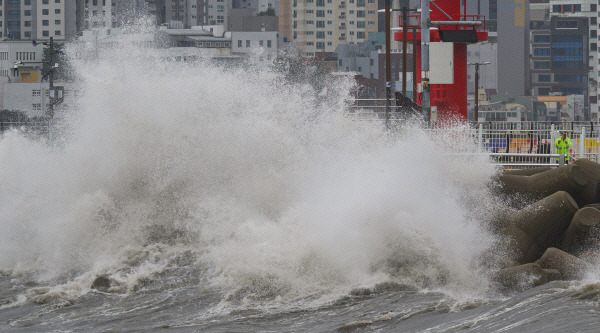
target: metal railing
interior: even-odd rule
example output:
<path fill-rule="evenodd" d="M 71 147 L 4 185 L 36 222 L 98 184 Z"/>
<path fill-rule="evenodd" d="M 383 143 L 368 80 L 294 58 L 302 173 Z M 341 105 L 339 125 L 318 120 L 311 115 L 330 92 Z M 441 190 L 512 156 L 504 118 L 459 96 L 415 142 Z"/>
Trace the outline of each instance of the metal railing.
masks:
<path fill-rule="evenodd" d="M 559 154 L 522 154 L 500 153 L 489 153 L 493 165 L 500 166 L 506 169 L 522 169 L 546 166 L 551 167 L 558 167 L 565 164 L 565 155 Z"/>
<path fill-rule="evenodd" d="M 485 122 L 466 128 L 432 128 L 428 130 L 434 137 L 445 136 L 451 136 L 453 141 L 469 140 L 477 145 L 482 153 L 489 154 L 493 164 L 499 165 L 507 168 L 525 168 L 541 166 L 557 167 L 561 165 L 563 159 L 554 146 L 555 140 L 560 136 L 561 132 L 566 132 L 572 144 L 569 150 L 569 160 L 584 158 L 600 163 L 600 124 L 588 122 L 565 122 L 559 123 L 537 122 L 520 122 L 516 123 L 500 122 Z M 36 122 L 0 122 L 0 135 L 11 130 L 16 130 L 33 137 L 38 137 L 50 140 L 55 126 L 46 121 Z M 355 106 L 364 112 L 353 113 L 352 117 L 357 120 L 383 120 L 383 112 L 373 112 L 372 106 Z M 392 112 L 393 118 L 402 116 L 402 112 Z M 383 98 L 375 102 L 385 101 Z M 400 117 L 397 121 L 402 121 Z"/>

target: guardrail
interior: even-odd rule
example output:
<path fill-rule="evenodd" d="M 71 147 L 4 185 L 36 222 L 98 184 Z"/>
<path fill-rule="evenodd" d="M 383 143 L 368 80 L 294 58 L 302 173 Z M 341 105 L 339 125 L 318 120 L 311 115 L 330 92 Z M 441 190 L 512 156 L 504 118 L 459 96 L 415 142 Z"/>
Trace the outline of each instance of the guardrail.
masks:
<path fill-rule="evenodd" d="M 494 164 L 503 166 L 507 168 L 526 168 L 540 166 L 556 167 L 561 165 L 560 158 L 554 146 L 555 139 L 559 137 L 561 132 L 565 131 L 573 144 L 568 152 L 571 160 L 586 158 L 600 163 L 600 125 L 588 122 L 570 123 L 522 122 L 518 123 L 492 122 L 478 124 L 474 127 L 456 129 L 452 128 L 433 128 L 429 130 L 433 133 L 456 130 L 456 134 L 450 134 L 456 140 L 470 140 L 478 145 L 482 152 L 489 154 Z M 50 140 L 55 126 L 46 121 L 39 122 L 0 122 L 0 134 L 6 131 L 15 129 L 31 136 L 41 137 Z M 383 120 L 381 111 L 370 113 L 353 113 L 353 117 L 358 120 Z M 393 116 L 400 115 L 396 112 L 392 112 Z"/>
<path fill-rule="evenodd" d="M 539 167 L 544 166 L 553 167 L 557 167 L 565 165 L 565 155 L 559 154 L 523 154 L 489 153 L 493 165 L 505 167 L 503 169 L 519 169 Z"/>

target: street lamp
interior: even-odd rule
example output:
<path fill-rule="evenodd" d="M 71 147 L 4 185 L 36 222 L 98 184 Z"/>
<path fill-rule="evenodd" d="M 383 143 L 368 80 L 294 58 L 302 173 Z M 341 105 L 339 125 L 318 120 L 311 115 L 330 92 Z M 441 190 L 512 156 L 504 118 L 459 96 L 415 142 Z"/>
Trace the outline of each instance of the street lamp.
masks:
<path fill-rule="evenodd" d="M 474 122 L 477 124 L 478 120 L 479 94 L 478 90 L 479 88 L 479 75 L 478 73 L 480 64 L 481 65 L 487 65 L 491 63 L 492 62 L 485 62 L 481 63 L 466 63 L 469 65 L 474 65 L 475 67 L 475 99 L 474 118 Z"/>

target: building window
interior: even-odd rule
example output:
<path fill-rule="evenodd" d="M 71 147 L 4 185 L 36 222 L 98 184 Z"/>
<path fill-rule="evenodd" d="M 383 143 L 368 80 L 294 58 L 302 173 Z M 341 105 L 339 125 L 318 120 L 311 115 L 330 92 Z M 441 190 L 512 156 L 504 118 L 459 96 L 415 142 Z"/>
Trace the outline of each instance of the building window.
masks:
<path fill-rule="evenodd" d="M 538 61 L 534 62 L 534 69 L 550 69 L 551 67 L 551 63 L 547 61 L 541 62 L 542 61 L 538 62 L 536 62 Z"/>
<path fill-rule="evenodd" d="M 55 36 L 61 36 L 61 31 L 60 30 L 56 30 L 55 32 Z"/>
<path fill-rule="evenodd" d="M 55 20 L 55 25 L 60 25 L 61 24 L 61 20 Z"/>
<path fill-rule="evenodd" d="M 43 32 L 42 30 L 42 34 L 44 37 L 48 37 L 49 35 L 49 31 L 45 30 Z"/>
<path fill-rule="evenodd" d="M 574 20 L 556 20 L 555 23 L 555 27 L 558 29 L 577 29 L 578 27 L 578 22 Z"/>
<path fill-rule="evenodd" d="M 550 54 L 550 49 L 548 48 L 535 48 L 534 51 L 534 55 L 539 56 L 549 56 Z"/>
<path fill-rule="evenodd" d="M 538 75 L 538 82 L 550 82 L 551 77 L 550 74 L 542 74 Z"/>
<path fill-rule="evenodd" d="M 61 12 L 61 10 L 59 9 L 55 9 L 55 14 L 60 14 Z"/>
<path fill-rule="evenodd" d="M 272 47 L 272 41 L 271 40 L 267 40 L 267 47 L 270 48 Z"/>
<path fill-rule="evenodd" d="M 42 15 L 49 15 L 49 9 L 43 9 L 42 11 Z"/>
<path fill-rule="evenodd" d="M 241 48 L 243 43 L 242 40 L 238 40 L 237 47 L 240 48 Z"/>
<path fill-rule="evenodd" d="M 249 48 L 251 44 L 250 40 L 246 40 L 246 48 Z"/>
<path fill-rule="evenodd" d="M 49 20 L 43 20 L 42 23 L 43 26 L 49 26 Z"/>

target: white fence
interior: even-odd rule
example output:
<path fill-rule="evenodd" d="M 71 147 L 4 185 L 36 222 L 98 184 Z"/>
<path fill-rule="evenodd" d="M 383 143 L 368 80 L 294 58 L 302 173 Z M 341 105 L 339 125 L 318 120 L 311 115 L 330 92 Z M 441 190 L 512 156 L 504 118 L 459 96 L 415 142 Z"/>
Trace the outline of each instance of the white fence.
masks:
<path fill-rule="evenodd" d="M 530 123 L 536 126 L 521 126 L 518 128 L 512 127 L 512 129 L 507 128 L 506 124 L 491 127 L 480 123 L 476 130 L 477 134 L 478 142 L 483 149 L 491 153 L 496 153 L 530 155 L 553 154 L 557 153 L 554 143 L 557 138 L 561 136 L 561 132 L 566 132 L 572 144 L 569 150 L 569 155 L 570 159 L 586 158 L 600 163 L 600 134 L 595 126 L 589 123 L 576 124 L 572 123 L 553 124 L 541 123 Z M 500 129 L 497 127 L 505 127 L 505 129 Z"/>
<path fill-rule="evenodd" d="M 582 122 L 562 122 L 558 123 L 540 122 L 487 122 L 480 123 L 466 131 L 462 130 L 457 131 L 455 140 L 472 140 L 478 143 L 483 151 L 489 153 L 495 164 L 501 165 L 507 168 L 524 168 L 542 166 L 548 166 L 555 167 L 560 165 L 562 161 L 554 146 L 555 139 L 560 136 L 561 132 L 566 132 L 573 145 L 569 150 L 569 160 L 584 158 L 600 163 L 600 123 Z M 17 129 L 33 136 L 41 136 L 50 140 L 56 129 L 50 129 L 55 126 L 47 122 L 0 122 L 0 134 L 6 130 Z M 366 117 L 362 119 L 358 116 L 356 120 L 381 120 L 380 118 Z M 432 128 L 432 132 L 449 130 L 441 128 Z"/>

